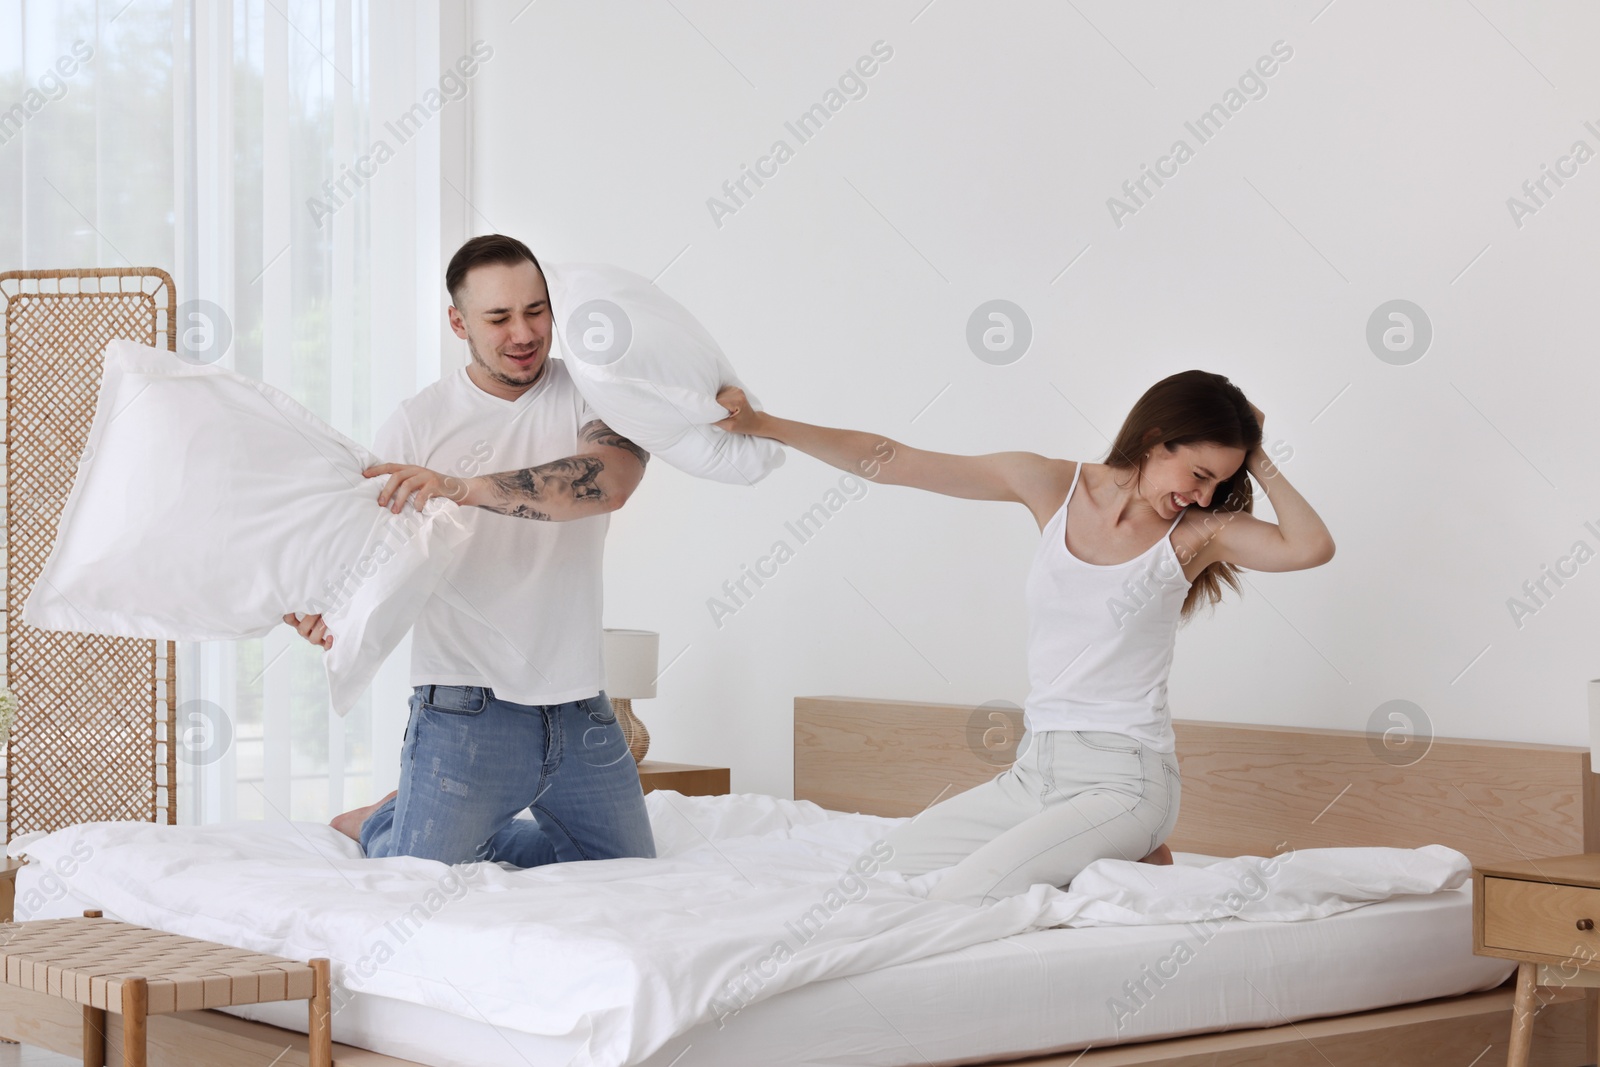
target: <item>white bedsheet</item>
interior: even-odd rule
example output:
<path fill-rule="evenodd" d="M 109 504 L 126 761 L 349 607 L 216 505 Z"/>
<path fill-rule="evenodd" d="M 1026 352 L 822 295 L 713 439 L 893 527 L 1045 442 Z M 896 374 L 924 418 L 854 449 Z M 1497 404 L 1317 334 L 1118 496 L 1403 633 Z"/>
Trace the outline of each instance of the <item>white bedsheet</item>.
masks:
<path fill-rule="evenodd" d="M 123 920 L 290 957 L 331 956 L 342 987 L 440 1010 L 498 1027 L 582 1044 L 573 1064 L 618 1065 L 641 1061 L 696 1024 L 736 1015 L 768 997 L 812 982 L 873 971 L 1068 922 L 1092 920 L 1094 897 L 1041 887 L 982 908 L 927 900 L 923 894 L 937 875 L 908 880 L 882 870 L 862 881 L 894 820 L 829 812 L 811 804 L 755 795 L 701 798 L 659 791 L 646 798 L 661 858 L 567 864 L 520 872 L 483 864 L 454 868 L 416 859 L 364 860 L 354 843 L 321 825 L 280 823 L 182 827 L 117 822 L 73 827 L 18 847 L 33 860 L 18 882 L 19 918 L 73 914 L 86 900 Z M 1309 850 L 1256 863 L 1254 879 L 1225 877 L 1206 919 L 1266 908 L 1346 909 L 1401 892 L 1432 892 L 1460 879 L 1466 859 L 1446 850 L 1342 850 L 1340 891 L 1270 904 L 1287 870 L 1309 870 L 1317 856 Z M 1196 900 L 1193 877 L 1104 860 L 1094 869 L 1125 892 L 1143 892 L 1152 919 L 1166 906 L 1188 915 Z"/>
<path fill-rule="evenodd" d="M 1139 1006 L 1126 999 L 1123 983 L 1142 977 L 1142 968 L 1169 955 L 1177 939 L 1199 942 L 1189 926 L 1107 927 L 1035 931 L 859 975 L 818 981 L 755 1004 L 721 1027 L 711 1020 L 673 1038 L 639 1067 L 886 1067 L 988 1061 L 1225 1030 L 1276 1025 L 1495 988 L 1514 970 L 1514 962 L 1473 955 L 1471 941 L 1471 883 L 1456 890 L 1384 901 L 1310 923 L 1224 923 L 1198 953 Z M 396 1001 L 358 995 L 334 1020 L 338 1041 L 434 1067 L 493 1067 L 567 1064 L 582 1043 L 531 1035 Z M 301 1003 L 234 1008 L 242 1016 L 304 1033 L 307 1015 Z"/>

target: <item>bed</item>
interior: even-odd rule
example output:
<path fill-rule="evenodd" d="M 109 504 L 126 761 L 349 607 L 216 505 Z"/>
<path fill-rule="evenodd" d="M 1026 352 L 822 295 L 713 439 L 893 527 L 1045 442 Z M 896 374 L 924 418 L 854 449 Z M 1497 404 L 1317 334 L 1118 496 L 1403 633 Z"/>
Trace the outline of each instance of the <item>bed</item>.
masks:
<path fill-rule="evenodd" d="M 752 1004 L 724 1029 L 705 1023 L 641 1061 L 651 1067 L 739 1064 L 933 1064 L 1023 1062 L 1039 1066 L 1228 1065 L 1494 1063 L 1509 1031 L 1511 992 L 1498 985 L 1505 965 L 1470 955 L 1470 898 L 1455 892 L 1381 903 L 1308 924 L 1236 924 L 1182 972 L 1192 986 L 1221 992 L 1242 972 L 1261 1002 L 1219 1001 L 1203 1012 L 1165 991 L 1135 1013 L 1136 1028 L 1113 1035 L 1115 1048 L 1069 1017 L 1094 996 L 1104 1032 L 1104 973 L 1140 980 L 1139 961 L 1157 960 L 1173 930 L 1039 929 L 844 978 L 814 982 Z M 1290 849 L 1366 845 L 1413 847 L 1442 842 L 1481 863 L 1592 849 L 1594 791 L 1585 749 L 1437 739 L 1423 758 L 1405 766 L 1364 734 L 1181 722 L 1177 729 L 1186 790 L 1173 848 L 1202 856 L 1275 855 Z M 795 796 L 833 811 L 892 817 L 913 815 L 934 800 L 991 777 L 1020 732 L 1014 719 L 998 723 L 968 707 L 840 698 L 801 698 L 794 704 Z M 486 1062 L 565 1063 L 569 1057 L 462 1016 L 373 997 L 349 1005 L 336 1021 L 336 1036 L 388 1048 L 387 1053 L 341 1045 L 338 1062 L 391 1067 L 448 1062 L 416 1042 L 421 1059 L 395 1053 L 405 1028 L 432 1036 L 434 1049 L 498 1042 Z M 207 1011 L 151 1020 L 150 1043 L 154 1063 L 284 1064 L 305 1063 L 304 1038 L 274 1025 L 271 1010 L 255 1010 L 260 1022 Z M 81 1023 L 71 1007 L 8 988 L 0 989 L 0 1031 L 27 1043 L 75 1054 Z M 1592 1061 L 1586 1000 L 1574 990 L 1540 1012 L 1535 1062 L 1552 1066 Z M 1329 981 L 1295 981 L 1310 959 L 1327 967 Z M 1174 1037 L 1187 1028 L 1223 1031 Z"/>

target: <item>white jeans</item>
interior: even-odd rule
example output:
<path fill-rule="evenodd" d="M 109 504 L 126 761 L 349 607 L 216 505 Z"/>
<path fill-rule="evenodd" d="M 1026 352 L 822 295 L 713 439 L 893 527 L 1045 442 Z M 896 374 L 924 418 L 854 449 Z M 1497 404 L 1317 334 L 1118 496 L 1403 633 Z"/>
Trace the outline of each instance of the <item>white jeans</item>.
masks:
<path fill-rule="evenodd" d="M 910 876 L 952 867 L 930 892 L 930 898 L 982 903 L 1017 894 L 1038 883 L 1064 887 L 1089 863 L 1102 858 L 1142 859 L 1160 845 L 1174 827 L 1179 810 L 1180 784 L 1176 755 L 1159 753 L 1131 737 L 1119 733 L 1055 730 L 1029 735 L 1013 766 L 993 779 L 934 806 L 892 831 L 887 839 L 895 854 L 885 866 Z"/>

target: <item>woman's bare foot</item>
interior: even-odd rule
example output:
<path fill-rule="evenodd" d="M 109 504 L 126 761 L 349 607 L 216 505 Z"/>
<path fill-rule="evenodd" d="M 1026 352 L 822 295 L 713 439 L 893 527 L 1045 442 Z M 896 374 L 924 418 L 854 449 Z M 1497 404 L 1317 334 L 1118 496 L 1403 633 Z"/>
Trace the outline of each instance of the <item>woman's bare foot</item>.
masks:
<path fill-rule="evenodd" d="M 1162 844 L 1154 851 L 1142 859 L 1141 862 L 1157 865 L 1172 865 L 1174 861 L 1172 853 L 1166 844 Z"/>
<path fill-rule="evenodd" d="M 339 832 L 359 843 L 361 829 L 365 822 L 376 809 L 397 795 L 397 789 L 375 803 L 340 814 L 330 821 L 330 825 Z"/>

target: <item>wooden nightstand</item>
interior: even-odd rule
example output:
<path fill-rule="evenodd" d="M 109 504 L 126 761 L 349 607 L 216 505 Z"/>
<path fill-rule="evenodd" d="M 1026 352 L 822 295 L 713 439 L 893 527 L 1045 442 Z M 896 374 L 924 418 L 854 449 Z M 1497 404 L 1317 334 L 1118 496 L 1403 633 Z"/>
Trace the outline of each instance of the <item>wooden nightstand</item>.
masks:
<path fill-rule="evenodd" d="M 1473 947 L 1476 954 L 1516 960 L 1519 964 L 1507 1067 L 1526 1067 L 1529 1061 L 1535 1014 L 1551 997 L 1542 990 L 1553 987 L 1600 988 L 1600 854 L 1580 854 L 1474 869 L 1474 914 Z M 1597 1018 L 1590 994 L 1590 1022 L 1593 1027 Z"/>
<path fill-rule="evenodd" d="M 645 760 L 638 765 L 643 792 L 648 793 L 655 789 L 670 789 L 686 795 L 727 795 L 730 791 L 730 769 L 724 768 L 691 765 L 651 760 Z"/>

